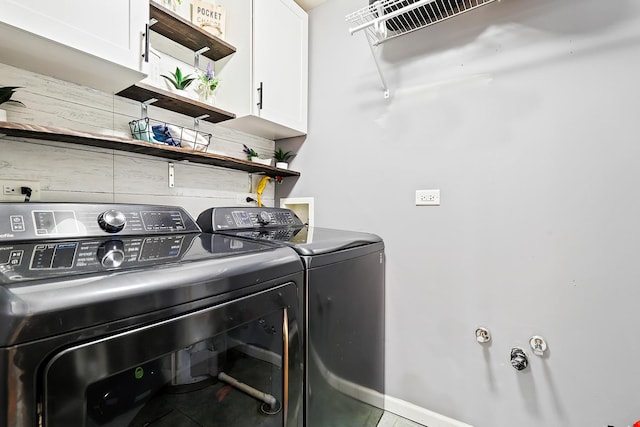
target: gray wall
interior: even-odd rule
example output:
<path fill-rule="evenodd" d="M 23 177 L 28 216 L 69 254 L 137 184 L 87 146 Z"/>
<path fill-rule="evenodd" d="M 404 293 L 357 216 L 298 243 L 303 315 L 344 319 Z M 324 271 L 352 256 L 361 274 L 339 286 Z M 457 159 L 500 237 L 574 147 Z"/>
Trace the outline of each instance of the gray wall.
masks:
<path fill-rule="evenodd" d="M 639 418 L 640 348 L 638 311 L 640 266 L 640 200 L 635 191 L 640 178 L 639 112 L 640 108 L 640 3 L 632 0 L 503 0 L 457 18 L 386 43 L 377 50 L 392 96 L 385 101 L 375 66 L 363 34 L 350 36 L 343 16 L 368 4 L 365 0 L 332 0 L 310 11 L 310 94 L 308 138 L 284 141 L 285 148 L 300 148 L 291 168 L 304 172 L 300 179 L 278 187 L 276 197 L 315 196 L 315 225 L 377 232 L 387 244 L 387 307 L 386 378 L 388 395 L 478 427 L 627 426 Z M 441 207 L 416 207 L 413 200 L 416 188 L 442 190 Z M 531 358 L 530 369 L 519 374 L 508 363 L 511 346 L 525 346 Z M 527 340 L 533 335 L 543 335 L 549 343 L 548 358 L 533 357 Z M 492 331 L 493 343 L 484 347 L 475 341 L 474 330 L 481 324 Z"/>

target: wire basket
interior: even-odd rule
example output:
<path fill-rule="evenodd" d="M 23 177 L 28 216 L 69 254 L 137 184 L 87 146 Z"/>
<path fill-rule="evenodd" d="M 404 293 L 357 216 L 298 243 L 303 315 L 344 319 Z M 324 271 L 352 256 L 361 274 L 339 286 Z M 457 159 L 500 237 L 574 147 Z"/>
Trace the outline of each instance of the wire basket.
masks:
<path fill-rule="evenodd" d="M 211 134 L 177 125 L 151 119 L 149 117 L 129 122 L 131 133 L 134 139 L 159 144 L 183 148 L 192 151 L 205 152 L 210 144 Z"/>

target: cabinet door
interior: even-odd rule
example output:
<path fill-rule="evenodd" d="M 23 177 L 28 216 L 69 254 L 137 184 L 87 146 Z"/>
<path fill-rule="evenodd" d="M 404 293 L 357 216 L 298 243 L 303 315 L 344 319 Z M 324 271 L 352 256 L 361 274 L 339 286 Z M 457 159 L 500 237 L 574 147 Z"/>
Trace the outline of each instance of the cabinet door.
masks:
<path fill-rule="evenodd" d="M 142 56 L 144 44 L 143 35 L 149 14 L 149 2 L 141 0 L 120 0 L 116 1 L 90 0 L 77 1 L 71 0 L 0 0 L 0 60 L 13 66 L 112 93 L 117 92 L 145 77 L 147 66 Z"/>
<path fill-rule="evenodd" d="M 1 20 L 10 25 L 45 38 L 132 69 L 141 70 L 142 65 L 141 54 L 142 41 L 141 36 L 145 29 L 145 24 L 148 18 L 148 3 L 138 0 L 121 0 L 115 1 L 93 0 L 84 0 L 80 2 L 73 0 L 0 0 Z"/>
<path fill-rule="evenodd" d="M 254 90 L 254 114 L 262 118 L 305 133 L 307 129 L 308 54 L 308 15 L 292 0 L 254 0 L 254 22 L 253 47 L 254 71 L 253 78 Z"/>

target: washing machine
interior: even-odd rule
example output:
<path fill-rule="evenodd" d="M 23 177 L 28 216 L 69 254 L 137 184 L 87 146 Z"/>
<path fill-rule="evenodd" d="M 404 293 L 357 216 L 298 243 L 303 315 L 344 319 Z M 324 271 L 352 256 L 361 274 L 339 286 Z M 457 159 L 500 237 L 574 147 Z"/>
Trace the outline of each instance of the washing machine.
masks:
<path fill-rule="evenodd" d="M 304 309 L 305 329 L 304 333 L 305 359 L 305 426 L 310 427 L 375 427 L 383 413 L 384 393 L 385 266 L 383 240 L 375 234 L 306 226 L 289 208 L 217 207 L 206 210 L 198 216 L 197 222 L 204 231 L 260 242 L 268 242 L 277 247 L 293 248 L 305 265 L 305 278 L 301 304 Z"/>
<path fill-rule="evenodd" d="M 299 289 L 304 280 L 304 266 L 294 250 L 230 236 L 202 233 L 193 218 L 181 207 L 121 204 L 11 203 L 0 205 L 0 411 L 0 427 L 194 426 L 217 427 L 300 427 L 303 423 L 303 375 L 302 316 L 299 309 Z"/>

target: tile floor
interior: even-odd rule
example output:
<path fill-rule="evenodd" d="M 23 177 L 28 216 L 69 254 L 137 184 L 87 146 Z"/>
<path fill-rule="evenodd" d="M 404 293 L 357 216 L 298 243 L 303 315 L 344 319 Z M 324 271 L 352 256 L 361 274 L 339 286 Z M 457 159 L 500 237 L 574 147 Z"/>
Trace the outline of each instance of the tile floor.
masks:
<path fill-rule="evenodd" d="M 400 417 L 394 414 L 387 412 L 385 412 L 378 423 L 377 427 L 426 427 L 422 425 L 406 419 Z"/>

